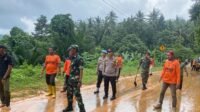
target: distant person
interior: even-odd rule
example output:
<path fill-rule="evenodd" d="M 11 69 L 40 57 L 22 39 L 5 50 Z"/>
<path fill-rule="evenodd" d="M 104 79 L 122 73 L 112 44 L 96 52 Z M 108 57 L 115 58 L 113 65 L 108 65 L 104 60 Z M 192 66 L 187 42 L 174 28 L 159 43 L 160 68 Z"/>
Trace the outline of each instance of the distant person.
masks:
<path fill-rule="evenodd" d="M 10 108 L 10 85 L 9 87 L 10 82 L 9 82 L 11 74 L 13 64 L 12 61 L 11 57 L 6 53 L 6 47 L 2 45 L 0 45 L 0 81 L 1 79 L 0 84 L 0 96 L 2 104 L 1 103 L 0 108 L 4 107 L 6 106 L 9 110 Z"/>
<path fill-rule="evenodd" d="M 179 89 L 182 90 L 183 80 L 184 71 L 185 71 L 187 76 L 188 76 L 188 72 L 186 66 L 188 65 L 188 61 L 187 60 L 183 62 L 181 62 L 180 69 L 180 85 Z"/>
<path fill-rule="evenodd" d="M 153 109 L 161 109 L 162 107 L 164 96 L 167 89 L 169 87 L 171 91 L 172 99 L 172 104 L 173 110 L 175 110 L 177 102 L 176 91 L 177 87 L 178 88 L 180 84 L 180 66 L 179 61 L 174 58 L 174 53 L 173 51 L 169 51 L 167 54 L 168 59 L 166 60 L 162 71 L 161 76 L 159 81 L 161 81 L 162 79 L 163 84 L 162 82 L 162 87 L 160 95 L 159 103 L 153 107 L 155 108 Z"/>
<path fill-rule="evenodd" d="M 58 71 L 60 68 L 59 69 L 60 65 L 60 58 L 59 56 L 54 54 L 55 53 L 53 48 L 51 46 L 48 50 L 49 54 L 46 56 L 45 61 L 41 74 L 42 77 L 44 73 L 45 70 L 46 72 L 46 82 L 48 86 L 48 94 L 47 92 L 46 96 L 52 96 L 52 98 L 55 98 L 56 97 L 56 93 L 55 78 L 57 73 L 58 75 Z"/>
<path fill-rule="evenodd" d="M 152 74 L 153 71 L 152 70 L 155 65 L 154 58 L 153 57 L 149 59 L 151 60 L 150 64 L 150 71 L 149 75 L 151 76 L 153 73 Z"/>
<path fill-rule="evenodd" d="M 112 90 L 112 94 L 113 92 L 111 99 L 109 100 L 113 100 L 116 99 L 116 79 L 117 75 L 116 64 L 116 58 L 115 58 L 112 50 L 110 49 L 107 50 L 108 54 L 108 55 L 105 61 L 103 73 L 104 77 L 104 90 L 105 94 L 103 98 L 103 99 L 107 99 L 108 98 L 109 84 L 110 82 L 111 84 Z"/>
<path fill-rule="evenodd" d="M 67 85 L 70 74 L 70 71 L 71 67 L 70 69 L 71 63 L 72 54 L 70 54 L 72 52 L 70 52 L 68 57 L 68 58 L 65 59 L 64 67 L 63 70 L 63 74 L 65 74 L 65 77 L 64 84 L 63 88 L 61 92 L 66 92 L 67 88 Z M 70 50 L 69 48 L 68 51 Z"/>
<path fill-rule="evenodd" d="M 120 76 L 123 65 L 123 56 L 120 54 L 119 54 L 116 59 L 117 71 L 117 78 L 116 80 L 117 82 Z"/>
<path fill-rule="evenodd" d="M 99 93 L 99 89 L 104 76 L 103 77 L 103 72 L 102 74 L 104 67 L 104 65 L 106 58 L 107 51 L 105 50 L 103 50 L 101 51 L 102 55 L 103 56 L 99 57 L 97 65 L 97 84 L 96 85 L 97 89 L 94 93 L 94 94 L 98 94 Z"/>
<path fill-rule="evenodd" d="M 194 58 L 192 61 L 192 71 L 196 71 L 196 60 Z"/>
<path fill-rule="evenodd" d="M 67 92 L 68 106 L 62 111 L 64 112 L 73 111 L 73 96 L 75 96 L 80 110 L 80 112 L 85 112 L 85 108 L 83 102 L 80 87 L 81 89 L 82 84 L 83 72 L 83 66 L 84 62 L 81 56 L 78 54 L 79 50 L 79 46 L 77 45 L 71 45 L 69 49 L 69 54 L 71 54 L 71 59 L 70 57 L 71 64 L 70 69 L 71 67 L 70 72 L 70 74 L 68 79 L 67 88 Z"/>
<path fill-rule="evenodd" d="M 141 71 L 142 83 L 143 87 L 142 90 L 146 90 L 148 88 L 146 86 L 148 81 L 149 75 L 149 71 L 151 62 L 150 57 L 150 53 L 148 52 L 146 52 L 145 57 L 143 57 L 140 61 L 138 69 L 138 71 L 141 67 Z"/>

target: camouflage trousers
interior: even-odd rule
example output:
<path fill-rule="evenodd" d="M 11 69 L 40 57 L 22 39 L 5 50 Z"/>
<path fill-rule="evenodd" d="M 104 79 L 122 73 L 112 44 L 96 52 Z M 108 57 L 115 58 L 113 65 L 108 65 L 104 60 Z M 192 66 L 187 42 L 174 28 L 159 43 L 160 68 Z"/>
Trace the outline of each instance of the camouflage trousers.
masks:
<path fill-rule="evenodd" d="M 143 84 L 147 84 L 149 76 L 149 71 L 145 71 L 147 72 L 143 72 L 141 73 L 142 81 Z"/>
<path fill-rule="evenodd" d="M 73 94 L 76 98 L 77 102 L 80 109 L 81 110 L 85 110 L 82 98 L 80 90 L 80 87 L 78 87 L 78 83 L 77 82 L 73 82 L 73 83 L 69 81 L 67 85 L 67 95 L 68 103 L 71 104 L 72 104 L 73 100 Z"/>

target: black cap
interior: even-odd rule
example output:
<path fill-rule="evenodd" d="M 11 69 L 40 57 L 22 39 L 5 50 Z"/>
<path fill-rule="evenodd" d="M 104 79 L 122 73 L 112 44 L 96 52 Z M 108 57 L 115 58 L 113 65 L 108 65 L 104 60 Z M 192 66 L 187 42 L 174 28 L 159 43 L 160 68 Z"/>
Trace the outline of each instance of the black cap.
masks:
<path fill-rule="evenodd" d="M 6 49 L 7 48 L 3 45 L 0 45 L 0 48 Z"/>

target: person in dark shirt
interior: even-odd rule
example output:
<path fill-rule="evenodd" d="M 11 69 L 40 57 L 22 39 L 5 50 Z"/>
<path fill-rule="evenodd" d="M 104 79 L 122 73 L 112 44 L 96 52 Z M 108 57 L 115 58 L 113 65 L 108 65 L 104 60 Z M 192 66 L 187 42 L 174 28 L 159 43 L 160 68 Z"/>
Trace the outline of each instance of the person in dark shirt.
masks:
<path fill-rule="evenodd" d="M 1 67 L 0 72 L 0 97 L 2 104 L 1 103 L 0 108 L 5 107 L 5 106 L 10 109 L 10 97 L 9 82 L 11 72 L 13 64 L 12 61 L 11 57 L 6 53 L 6 47 L 2 45 L 0 45 L 0 69 Z"/>

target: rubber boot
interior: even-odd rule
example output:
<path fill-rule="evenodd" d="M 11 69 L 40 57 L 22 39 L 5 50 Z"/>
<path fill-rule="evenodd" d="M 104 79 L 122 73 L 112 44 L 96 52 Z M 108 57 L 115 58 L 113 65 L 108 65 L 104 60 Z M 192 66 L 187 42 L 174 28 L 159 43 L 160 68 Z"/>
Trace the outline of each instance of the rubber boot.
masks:
<path fill-rule="evenodd" d="M 46 96 L 51 96 L 52 94 L 52 86 L 50 85 L 48 85 L 48 94 L 47 92 Z"/>
<path fill-rule="evenodd" d="M 52 98 L 56 98 L 56 87 L 54 86 L 52 86 Z"/>

